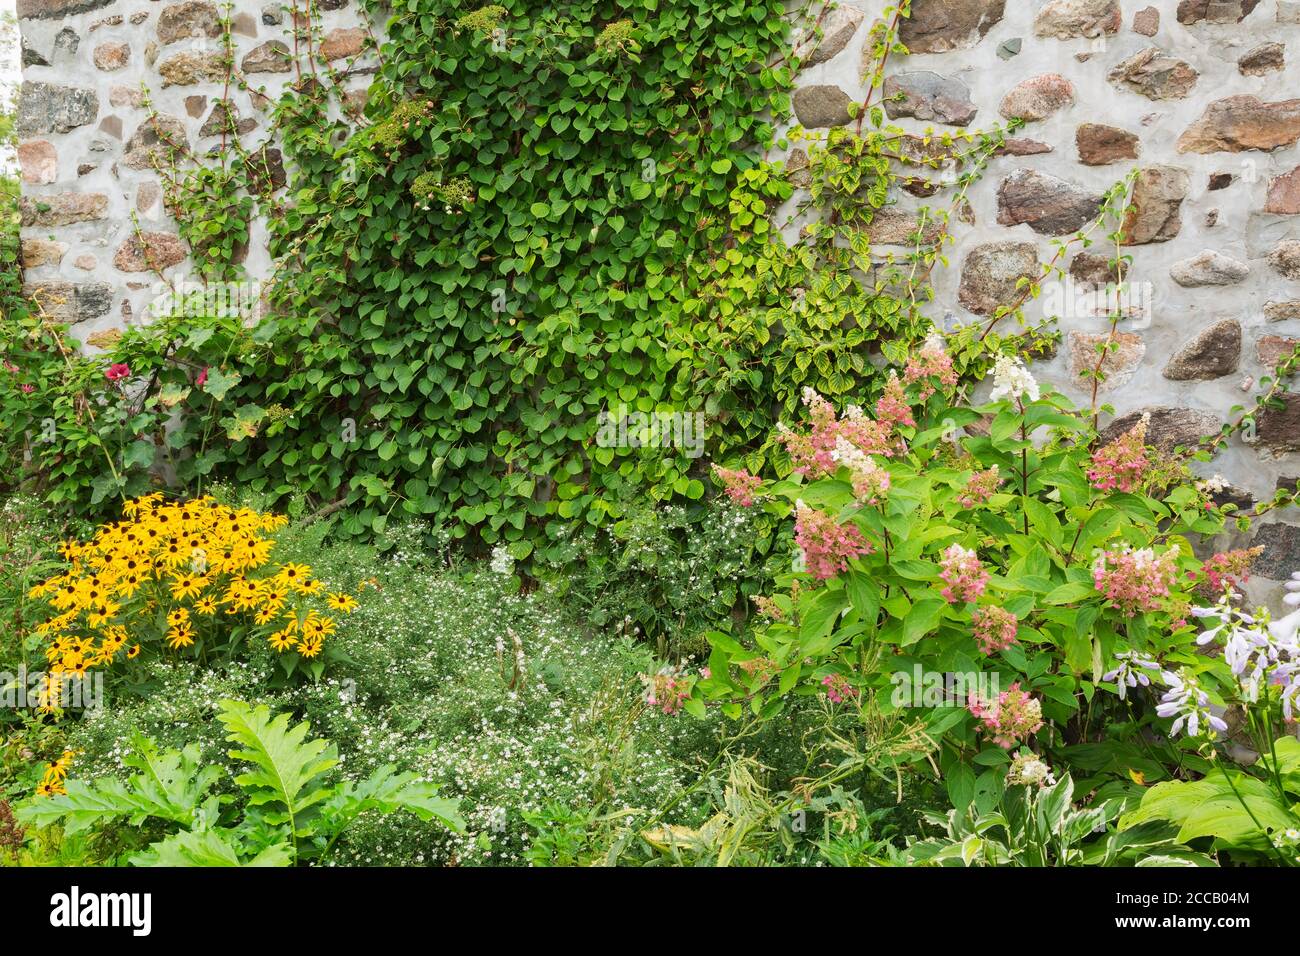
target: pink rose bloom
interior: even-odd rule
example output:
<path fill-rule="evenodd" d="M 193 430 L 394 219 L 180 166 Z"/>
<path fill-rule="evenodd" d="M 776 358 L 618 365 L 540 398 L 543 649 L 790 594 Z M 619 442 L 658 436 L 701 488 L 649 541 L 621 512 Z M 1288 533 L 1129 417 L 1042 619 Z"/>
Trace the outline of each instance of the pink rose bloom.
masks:
<path fill-rule="evenodd" d="M 131 373 L 128 365 L 124 363 L 117 363 L 109 366 L 105 373 L 105 377 L 110 381 L 114 382 L 125 378 Z"/>

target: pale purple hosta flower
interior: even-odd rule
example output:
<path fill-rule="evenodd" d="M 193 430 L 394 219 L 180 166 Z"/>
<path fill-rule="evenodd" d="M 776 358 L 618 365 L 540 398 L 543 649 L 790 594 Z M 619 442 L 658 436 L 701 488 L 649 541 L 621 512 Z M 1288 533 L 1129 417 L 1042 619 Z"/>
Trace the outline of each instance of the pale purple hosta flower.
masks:
<path fill-rule="evenodd" d="M 1132 651 L 1125 651 L 1116 655 L 1116 667 L 1102 676 L 1103 681 L 1113 681 L 1117 684 L 1120 700 L 1125 699 L 1129 688 L 1150 686 L 1150 679 L 1144 670 L 1159 671 L 1161 666 L 1154 660 Z"/>
<path fill-rule="evenodd" d="M 1290 606 L 1296 606 L 1300 605 L 1300 572 L 1294 572 L 1291 576 L 1291 580 L 1287 581 L 1285 585 L 1286 591 L 1291 592 L 1284 596 L 1283 601 Z"/>
<path fill-rule="evenodd" d="M 1300 663 L 1290 662 L 1277 666 L 1273 671 L 1270 677 L 1270 682 L 1280 687 L 1280 698 L 1284 715 L 1287 721 L 1295 720 L 1295 711 L 1300 708 Z"/>
<path fill-rule="evenodd" d="M 1163 718 L 1175 717 L 1170 732 L 1171 736 L 1179 734 L 1185 726 L 1189 736 L 1198 736 L 1203 725 L 1207 727 L 1212 737 L 1215 732 L 1226 732 L 1228 724 L 1211 711 L 1208 694 L 1197 685 L 1194 678 L 1188 677 L 1180 672 L 1162 671 L 1160 675 L 1169 688 L 1162 697 L 1156 713 Z"/>

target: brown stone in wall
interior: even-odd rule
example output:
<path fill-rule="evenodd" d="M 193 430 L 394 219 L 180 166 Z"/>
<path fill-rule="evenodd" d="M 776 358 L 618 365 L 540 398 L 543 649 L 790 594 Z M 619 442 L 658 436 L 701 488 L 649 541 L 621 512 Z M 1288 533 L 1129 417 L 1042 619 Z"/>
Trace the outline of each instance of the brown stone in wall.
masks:
<path fill-rule="evenodd" d="M 1022 168 L 1004 179 L 998 190 L 998 222 L 1003 225 L 1028 224 L 1034 231 L 1048 235 L 1062 235 L 1074 232 L 1096 217 L 1102 205 L 1103 197 L 1082 187 L 1050 175 Z"/>
<path fill-rule="evenodd" d="M 1269 187 L 1264 211 L 1268 213 L 1286 215 L 1300 214 L 1300 165 L 1290 172 L 1272 179 Z"/>
<path fill-rule="evenodd" d="M 1265 318 L 1270 322 L 1300 319 L 1300 300 L 1286 300 L 1282 301 L 1273 301 L 1266 303 L 1264 310 Z"/>
<path fill-rule="evenodd" d="M 1121 282 L 1126 272 L 1125 264 L 1120 259 L 1118 266 L 1112 264 L 1112 257 L 1086 252 L 1080 252 L 1072 260 L 1069 269 L 1069 274 L 1073 281 L 1085 286 L 1104 288 L 1109 285 Z"/>
<path fill-rule="evenodd" d="M 114 107 L 126 107 L 141 108 L 144 103 L 143 93 L 138 89 L 121 85 L 110 86 L 109 95 L 110 105 Z"/>
<path fill-rule="evenodd" d="M 160 42 L 166 44 L 193 37 L 220 38 L 223 33 L 220 12 L 215 4 L 204 0 L 185 0 L 165 6 L 159 15 L 157 25 L 157 35 Z"/>
<path fill-rule="evenodd" d="M 1108 78 L 1110 82 L 1122 86 L 1153 100 L 1177 99 L 1186 97 L 1196 84 L 1199 74 L 1190 64 L 1167 54 L 1158 48 L 1150 47 L 1123 61 L 1110 71 Z"/>
<path fill-rule="evenodd" d="M 1282 240 L 1269 256 L 1268 260 L 1273 269 L 1285 278 L 1293 280 L 1300 280 L 1300 240 Z"/>
<path fill-rule="evenodd" d="M 1173 356 L 1163 371 L 1164 378 L 1176 381 L 1194 381 L 1218 378 L 1236 371 L 1239 364 L 1242 346 L 1242 329 L 1240 323 L 1234 320 L 1224 320 L 1204 329 Z"/>
<path fill-rule="evenodd" d="M 1247 75 L 1259 76 L 1283 70 L 1285 66 L 1285 44 L 1277 42 L 1271 42 L 1258 46 L 1241 57 L 1238 62 L 1238 69 L 1242 74 Z"/>
<path fill-rule="evenodd" d="M 911 15 L 900 22 L 899 37 L 911 53 L 940 53 L 974 46 L 1004 17 L 1005 0 L 914 0 L 911 6 Z"/>
<path fill-rule="evenodd" d="M 222 52 L 184 52 L 172 56 L 158 64 L 157 70 L 163 81 L 163 87 L 178 85 L 191 85 L 210 82 L 219 82 L 227 76 L 226 54 Z"/>
<path fill-rule="evenodd" d="M 801 125 L 809 129 L 848 125 L 851 119 L 849 108 L 852 100 L 839 86 L 822 84 L 802 87 L 796 90 L 792 99 L 795 114 Z"/>
<path fill-rule="evenodd" d="M 1268 369 L 1275 369 L 1278 364 L 1291 355 L 1300 343 L 1300 339 L 1275 335 L 1264 335 L 1259 338 L 1256 343 L 1258 363 Z"/>
<path fill-rule="evenodd" d="M 1256 417 L 1258 443 L 1276 453 L 1300 452 L 1300 393 L 1285 393 L 1280 396 L 1280 408 L 1269 407 L 1261 410 Z"/>
<path fill-rule="evenodd" d="M 1100 438 L 1103 444 L 1110 443 L 1138 424 L 1143 415 L 1149 415 L 1147 438 L 1148 442 L 1166 453 L 1178 446 L 1191 447 L 1205 437 L 1219 435 L 1222 425 L 1220 419 L 1208 412 L 1175 406 L 1147 406 L 1136 410 L 1116 419 L 1102 431 Z"/>
<path fill-rule="evenodd" d="M 17 0 L 16 11 L 19 19 L 59 19 L 84 13 L 105 7 L 116 0 Z"/>
<path fill-rule="evenodd" d="M 1190 176 L 1185 169 L 1169 166 L 1154 166 L 1141 169 L 1135 181 L 1130 204 L 1133 208 L 1127 213 L 1123 228 L 1123 244 L 1130 245 L 1165 242 L 1176 237 L 1181 229 L 1181 207 L 1190 187 Z"/>
<path fill-rule="evenodd" d="M 1008 92 L 1001 102 L 999 109 L 1001 115 L 1008 119 L 1020 119 L 1026 121 L 1043 120 L 1065 107 L 1073 105 L 1075 101 L 1074 87 L 1069 80 L 1058 74 L 1045 74 L 1026 79 Z"/>
<path fill-rule="evenodd" d="M 48 140 L 33 140 L 20 143 L 17 149 L 17 156 L 21 172 L 22 183 L 32 185 L 39 185 L 51 183 L 57 179 L 58 155 L 54 146 Z"/>
<path fill-rule="evenodd" d="M 876 211 L 872 220 L 866 228 L 869 239 L 873 244 L 911 246 L 915 244 L 917 235 L 921 230 L 921 222 L 918 214 L 906 212 L 893 207 L 887 207 Z M 942 232 L 942 226 L 934 216 L 929 216 L 921 238 L 922 244 L 934 244 Z"/>
<path fill-rule="evenodd" d="M 77 223 L 97 221 L 107 218 L 109 199 L 105 193 L 81 193 L 68 192 L 36 197 L 22 196 L 19 205 L 22 227 L 60 227 Z"/>
<path fill-rule="evenodd" d="M 286 73 L 292 69 L 292 55 L 285 43 L 277 39 L 262 44 L 250 51 L 243 59 L 241 67 L 245 73 Z"/>
<path fill-rule="evenodd" d="M 959 302 L 968 310 L 977 315 L 993 315 L 1000 306 L 1010 306 L 1026 293 L 1018 286 L 1021 278 L 1036 282 L 1041 275 L 1037 244 L 1031 242 L 1006 241 L 983 244 L 974 248 L 967 256 L 963 266 L 958 294 Z"/>
<path fill-rule="evenodd" d="M 1153 37 L 1158 33 L 1160 24 L 1160 11 L 1154 7 L 1147 7 L 1136 12 L 1133 19 L 1133 32 L 1148 37 Z"/>
<path fill-rule="evenodd" d="M 122 162 L 129 168 L 138 170 L 152 168 L 156 163 L 165 161 L 173 149 L 183 153 L 190 149 L 185 124 L 177 118 L 163 114 L 157 114 L 139 125 L 128 142 Z"/>
<path fill-rule="evenodd" d="M 1300 137 L 1300 98 L 1268 103 L 1252 95 L 1237 95 L 1214 101 L 1203 114 L 1180 138 L 1177 145 L 1179 152 L 1211 153 L 1220 151 L 1237 152 L 1248 150 L 1270 151 L 1294 144 Z"/>
<path fill-rule="evenodd" d="M 1203 22 L 1220 23 L 1240 22 L 1250 15 L 1258 5 L 1261 0 L 1180 0 L 1177 10 L 1178 22 L 1187 25 Z"/>
<path fill-rule="evenodd" d="M 48 266 L 55 266 L 60 263 L 67 251 L 68 247 L 66 243 L 41 239 L 22 239 L 20 249 L 21 262 L 24 268 L 33 269 Z"/>
<path fill-rule="evenodd" d="M 1119 33 L 1123 18 L 1119 3 L 1115 0 L 1050 0 L 1039 9 L 1035 18 L 1034 29 L 1036 36 L 1066 39 L 1082 37 L 1091 38 Z"/>
<path fill-rule="evenodd" d="M 1076 386 L 1091 388 L 1094 380 L 1092 376 L 1099 366 L 1104 379 L 1099 386 L 1098 391 L 1109 391 L 1126 383 L 1140 364 L 1146 352 L 1146 344 L 1140 335 L 1128 332 L 1102 333 L 1087 333 L 1072 330 L 1068 337 L 1068 351 L 1070 370 Z M 1106 342 L 1110 343 L 1103 356 L 1099 349 Z"/>
<path fill-rule="evenodd" d="M 1106 165 L 1125 160 L 1137 159 L 1140 143 L 1137 135 L 1115 127 L 1089 123 L 1080 126 L 1076 132 L 1076 145 L 1081 163 L 1088 165 Z"/>
<path fill-rule="evenodd" d="M 119 271 L 130 272 L 160 271 L 183 261 L 187 255 L 186 246 L 179 236 L 168 233 L 146 232 L 132 236 L 119 247 L 114 258 L 114 265 Z"/>
<path fill-rule="evenodd" d="M 257 127 L 257 120 L 250 118 L 241 118 L 238 109 L 228 101 L 219 99 L 214 101 L 210 114 L 198 132 L 200 137 L 220 136 L 224 133 L 239 136 L 245 135 Z"/>
<path fill-rule="evenodd" d="M 1024 156 L 1046 154 L 1054 151 L 1051 145 L 1040 141 L 1026 138 L 1014 137 L 1005 140 L 993 153 L 997 156 Z"/>
<path fill-rule="evenodd" d="M 92 56 L 93 63 L 99 70 L 107 72 L 119 70 L 126 66 L 130 58 L 130 46 L 123 42 L 106 42 L 97 45 L 94 50 Z"/>
<path fill-rule="evenodd" d="M 337 28 L 328 32 L 322 39 L 318 52 L 328 61 L 333 61 L 358 56 L 363 50 L 367 37 L 366 31 L 360 28 Z"/>
<path fill-rule="evenodd" d="M 137 189 L 135 204 L 137 211 L 147 213 L 156 205 L 161 197 L 161 188 L 156 182 L 144 182 Z"/>

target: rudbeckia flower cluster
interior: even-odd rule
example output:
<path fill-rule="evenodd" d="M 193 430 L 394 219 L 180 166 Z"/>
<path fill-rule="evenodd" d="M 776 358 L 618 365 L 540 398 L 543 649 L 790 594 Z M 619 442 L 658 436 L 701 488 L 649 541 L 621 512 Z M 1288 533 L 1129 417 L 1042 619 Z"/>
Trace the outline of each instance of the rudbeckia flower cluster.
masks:
<path fill-rule="evenodd" d="M 228 637 L 235 626 L 248 625 L 277 651 L 315 658 L 321 653 L 326 638 L 336 630 L 336 619 L 325 612 L 350 613 L 359 605 L 350 593 L 325 594 L 324 585 L 304 563 L 274 564 L 270 558 L 274 540 L 266 536 L 287 524 L 287 517 L 228 507 L 208 498 L 168 503 L 159 493 L 126 502 L 122 520 L 103 525 L 89 542 L 67 541 L 59 548 L 67 569 L 31 589 L 29 596 L 47 601 L 54 614 L 36 629 L 48 639 L 46 650 L 50 684 L 139 655 L 142 646 L 157 641 L 174 651 L 194 647 L 205 640 Z"/>

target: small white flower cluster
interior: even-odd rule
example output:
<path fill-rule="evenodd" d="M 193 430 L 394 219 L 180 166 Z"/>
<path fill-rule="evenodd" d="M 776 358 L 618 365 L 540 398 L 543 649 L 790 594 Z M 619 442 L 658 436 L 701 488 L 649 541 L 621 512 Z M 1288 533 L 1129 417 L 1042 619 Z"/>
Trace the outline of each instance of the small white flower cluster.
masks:
<path fill-rule="evenodd" d="M 501 575 L 509 575 L 513 572 L 514 560 L 505 545 L 499 544 L 492 549 L 489 567 L 493 573 Z"/>
<path fill-rule="evenodd" d="M 1040 397 L 1039 385 L 1019 358 L 1001 354 L 996 360 L 993 374 L 994 378 L 994 388 L 990 395 L 990 401 L 997 402 L 1005 399 L 1018 400 L 1026 398 L 1031 401 L 1037 401 Z"/>
<path fill-rule="evenodd" d="M 1043 787 L 1055 785 L 1056 779 L 1049 765 L 1032 753 L 1022 752 L 1015 757 L 1006 776 L 1006 784 L 1011 785 L 1018 785 Z"/>
<path fill-rule="evenodd" d="M 1208 494 L 1216 494 L 1222 492 L 1229 487 L 1228 482 L 1220 474 L 1216 474 L 1208 478 L 1203 479 L 1195 483 L 1195 487 L 1202 492 Z"/>

